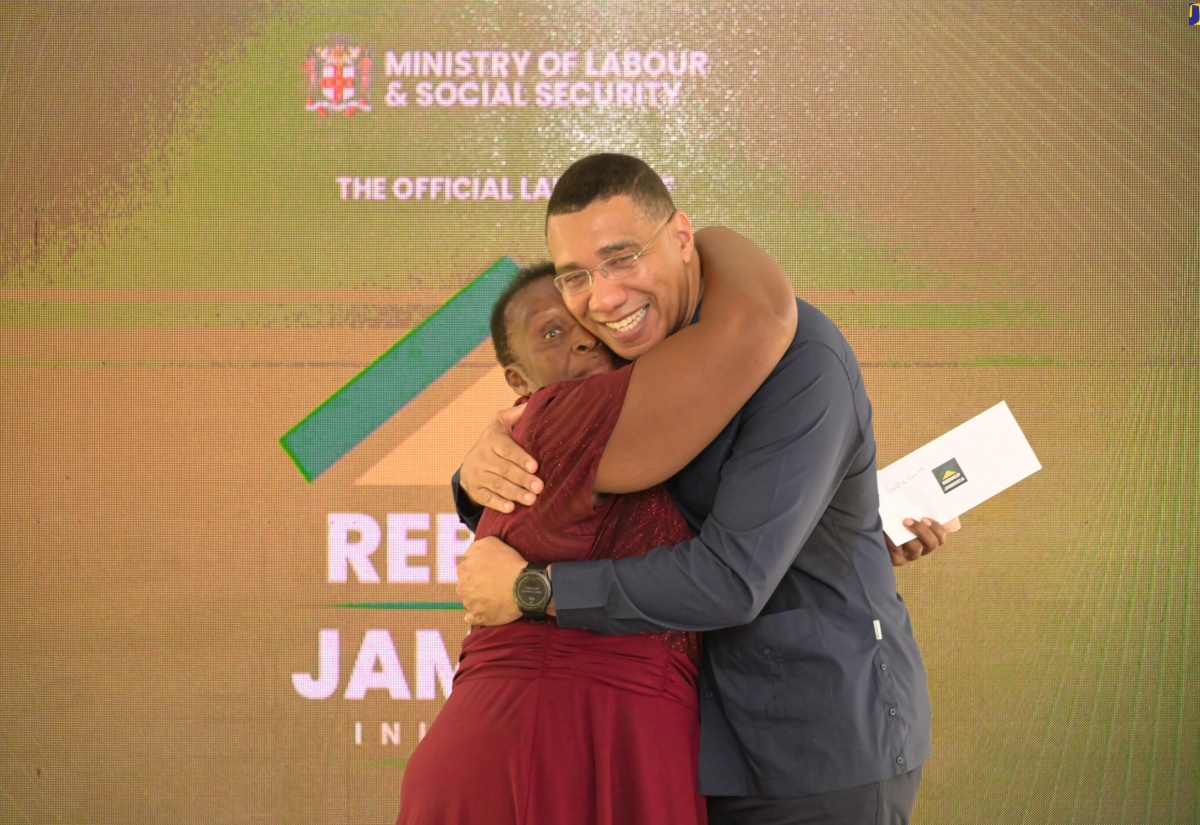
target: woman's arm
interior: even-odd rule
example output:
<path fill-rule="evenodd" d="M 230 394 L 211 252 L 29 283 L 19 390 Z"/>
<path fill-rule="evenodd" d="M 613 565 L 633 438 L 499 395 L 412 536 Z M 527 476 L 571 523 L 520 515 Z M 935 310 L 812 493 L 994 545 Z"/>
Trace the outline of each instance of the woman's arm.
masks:
<path fill-rule="evenodd" d="M 794 337 L 796 322 L 795 292 L 782 269 L 768 254 L 734 231 L 714 226 L 695 233 L 703 280 L 703 297 L 698 321 L 673 334 L 639 358 L 635 363 L 623 407 L 600 463 L 593 490 L 598 493 L 620 493 L 641 490 L 672 477 L 715 438 L 773 370 Z"/>

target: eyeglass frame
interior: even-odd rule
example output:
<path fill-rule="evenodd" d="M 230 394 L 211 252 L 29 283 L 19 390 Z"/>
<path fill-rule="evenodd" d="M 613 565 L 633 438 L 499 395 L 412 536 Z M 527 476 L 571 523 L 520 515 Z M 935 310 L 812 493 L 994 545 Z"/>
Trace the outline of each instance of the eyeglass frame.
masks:
<path fill-rule="evenodd" d="M 580 295 L 591 289 L 594 282 L 594 273 L 598 273 L 608 280 L 613 281 L 618 281 L 633 274 L 635 265 L 677 214 L 679 210 L 673 210 L 667 219 L 654 233 L 638 252 L 631 255 L 624 253 L 617 254 L 603 261 L 592 269 L 579 268 L 557 275 L 554 279 L 554 284 L 561 294 Z M 565 280 L 581 273 L 587 273 L 587 283 L 585 287 L 568 292 L 565 287 Z M 616 276 L 607 268 L 615 261 L 620 260 L 629 257 L 629 270 Z"/>

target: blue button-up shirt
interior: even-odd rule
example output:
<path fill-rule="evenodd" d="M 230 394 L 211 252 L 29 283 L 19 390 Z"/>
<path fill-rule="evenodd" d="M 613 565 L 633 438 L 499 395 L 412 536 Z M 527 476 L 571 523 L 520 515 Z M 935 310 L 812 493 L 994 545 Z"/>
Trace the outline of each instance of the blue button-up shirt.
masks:
<path fill-rule="evenodd" d="M 856 358 L 844 337 L 827 317 L 801 300 L 796 338 L 776 369 L 719 437 L 668 485 L 697 534 L 693 540 L 628 559 L 556 563 L 552 571 L 558 623 L 605 633 L 631 633 L 665 628 L 706 632 L 701 683 L 701 792 L 707 795 L 796 797 L 876 782 L 918 767 L 930 754 L 930 705 L 925 671 L 881 532 L 871 411 Z"/>

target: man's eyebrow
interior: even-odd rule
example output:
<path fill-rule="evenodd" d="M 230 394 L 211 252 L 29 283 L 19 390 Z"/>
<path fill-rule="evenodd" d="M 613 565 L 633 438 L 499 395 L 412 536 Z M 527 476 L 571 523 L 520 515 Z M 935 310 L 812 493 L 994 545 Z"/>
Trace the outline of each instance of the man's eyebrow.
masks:
<path fill-rule="evenodd" d="M 599 249 L 598 252 L 605 260 L 613 254 L 629 248 L 637 247 L 639 243 L 635 240 L 626 240 L 611 243 Z"/>
<path fill-rule="evenodd" d="M 623 241 L 616 241 L 599 248 L 596 253 L 602 261 L 606 260 L 611 257 L 616 253 L 639 246 L 636 240 L 625 240 Z M 564 264 L 555 264 L 556 273 L 561 274 L 586 268 L 573 260 Z"/>

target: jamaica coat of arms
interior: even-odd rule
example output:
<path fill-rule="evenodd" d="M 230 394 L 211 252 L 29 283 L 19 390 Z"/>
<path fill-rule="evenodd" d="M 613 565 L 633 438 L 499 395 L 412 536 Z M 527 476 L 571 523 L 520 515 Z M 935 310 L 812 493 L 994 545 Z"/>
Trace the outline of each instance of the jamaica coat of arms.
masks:
<path fill-rule="evenodd" d="M 308 77 L 306 110 L 324 116 L 332 112 L 344 112 L 347 117 L 362 111 L 371 111 L 370 86 L 372 61 L 369 48 L 364 45 L 351 44 L 348 37 L 336 36 L 331 39 L 330 45 L 322 47 L 312 46 L 302 67 Z"/>

